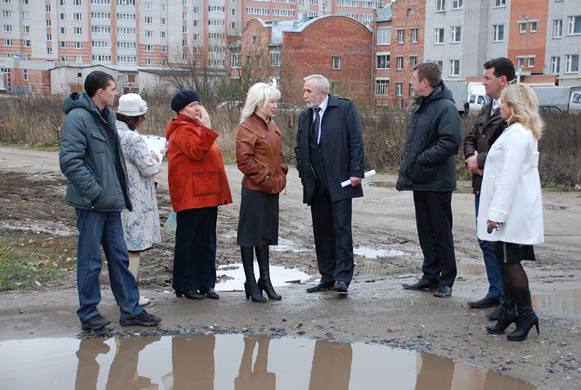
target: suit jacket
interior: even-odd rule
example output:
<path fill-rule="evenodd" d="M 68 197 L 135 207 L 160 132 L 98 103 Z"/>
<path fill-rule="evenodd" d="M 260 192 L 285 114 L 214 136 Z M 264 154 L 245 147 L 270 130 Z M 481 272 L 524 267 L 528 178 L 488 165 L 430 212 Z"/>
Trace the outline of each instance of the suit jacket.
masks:
<path fill-rule="evenodd" d="M 350 100 L 329 95 L 329 99 L 327 107 L 322 118 L 320 144 L 327 181 L 326 185 L 330 194 L 331 202 L 358 197 L 362 197 L 363 193 L 361 185 L 354 187 L 349 186 L 342 189 L 340 183 L 352 177 L 364 177 L 364 153 L 360 119 L 355 106 Z M 303 186 L 303 202 L 310 204 L 315 193 L 317 177 L 310 161 L 309 142 L 309 134 L 313 121 L 313 109 L 309 108 L 300 113 L 295 150 L 297 162 L 297 167 Z"/>
<path fill-rule="evenodd" d="M 464 141 L 463 150 L 465 159 L 473 155 L 476 150 L 478 152 L 477 161 L 479 168 L 483 170 L 488 152 L 494 142 L 500 135 L 507 125 L 505 121 L 500 116 L 499 108 L 495 113 L 491 115 L 493 101 L 492 100 L 481 109 L 476 119 L 471 133 L 467 135 Z M 473 194 L 479 194 L 481 189 L 482 181 L 482 175 L 473 174 L 472 179 Z"/>

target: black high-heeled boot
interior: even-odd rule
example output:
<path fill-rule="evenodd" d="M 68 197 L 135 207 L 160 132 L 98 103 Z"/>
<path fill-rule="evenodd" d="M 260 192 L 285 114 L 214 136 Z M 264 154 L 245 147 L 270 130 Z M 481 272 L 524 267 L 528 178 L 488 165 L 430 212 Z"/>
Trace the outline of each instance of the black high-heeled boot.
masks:
<path fill-rule="evenodd" d="M 511 341 L 522 341 L 526 339 L 531 328 L 535 326 L 538 334 L 540 333 L 539 330 L 538 318 L 532 307 L 530 292 L 527 288 L 520 288 L 518 289 L 513 289 L 514 299 L 516 303 L 516 322 L 517 326 L 516 330 L 507 335 L 507 339 Z"/>
<path fill-rule="evenodd" d="M 508 326 L 517 320 L 514 305 L 512 304 L 503 303 L 500 311 L 500 315 L 498 320 L 495 324 L 486 326 L 486 329 L 489 334 L 503 334 Z"/>
<path fill-rule="evenodd" d="M 261 290 L 265 292 L 270 300 L 281 300 L 282 296 L 276 293 L 273 287 L 270 279 L 269 268 L 269 246 L 264 246 L 262 247 L 256 247 L 256 254 L 259 267 L 260 276 L 258 282 L 258 286 Z"/>
<path fill-rule="evenodd" d="M 489 334 L 503 334 L 508 326 L 516 321 L 516 311 L 514 301 L 512 297 L 511 288 L 508 283 L 503 283 L 503 293 L 504 301 L 501 306 L 499 315 L 498 319 L 496 323 L 492 325 L 488 325 L 486 329 Z"/>
<path fill-rule="evenodd" d="M 250 299 L 254 302 L 265 303 L 267 300 L 263 295 L 257 284 L 254 273 L 253 262 L 253 247 L 241 247 L 241 254 L 242 262 L 245 274 L 246 281 L 244 284 L 246 299 Z"/>

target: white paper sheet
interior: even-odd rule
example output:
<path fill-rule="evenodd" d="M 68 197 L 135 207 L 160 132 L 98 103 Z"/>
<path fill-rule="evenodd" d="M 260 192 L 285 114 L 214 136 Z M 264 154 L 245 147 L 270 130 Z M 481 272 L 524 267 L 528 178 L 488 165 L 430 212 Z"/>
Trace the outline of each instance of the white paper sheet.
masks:
<path fill-rule="evenodd" d="M 142 135 L 142 137 L 145 141 L 150 152 L 154 153 L 158 156 L 160 163 L 163 159 L 162 150 L 166 149 L 167 145 L 167 141 L 165 137 L 158 136 L 154 135 Z"/>

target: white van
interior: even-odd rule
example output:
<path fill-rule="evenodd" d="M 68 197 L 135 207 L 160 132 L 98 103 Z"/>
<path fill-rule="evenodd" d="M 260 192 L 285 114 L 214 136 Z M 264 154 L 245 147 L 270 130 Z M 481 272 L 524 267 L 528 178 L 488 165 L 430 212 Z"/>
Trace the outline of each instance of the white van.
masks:
<path fill-rule="evenodd" d="M 581 112 L 581 91 L 574 91 L 571 95 L 570 101 L 569 104 L 569 111 L 574 113 L 578 113 Z"/>

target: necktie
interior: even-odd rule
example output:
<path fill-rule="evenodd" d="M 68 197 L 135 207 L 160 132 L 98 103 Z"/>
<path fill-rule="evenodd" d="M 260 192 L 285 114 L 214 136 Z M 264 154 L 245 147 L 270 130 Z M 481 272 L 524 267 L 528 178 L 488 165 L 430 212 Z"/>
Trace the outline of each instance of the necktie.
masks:
<path fill-rule="evenodd" d="M 313 123 L 313 127 L 312 132 L 314 138 L 317 144 L 319 143 L 320 131 L 320 115 L 319 113 L 321 109 L 320 107 L 316 107 L 314 108 L 315 114 L 315 119 Z"/>

